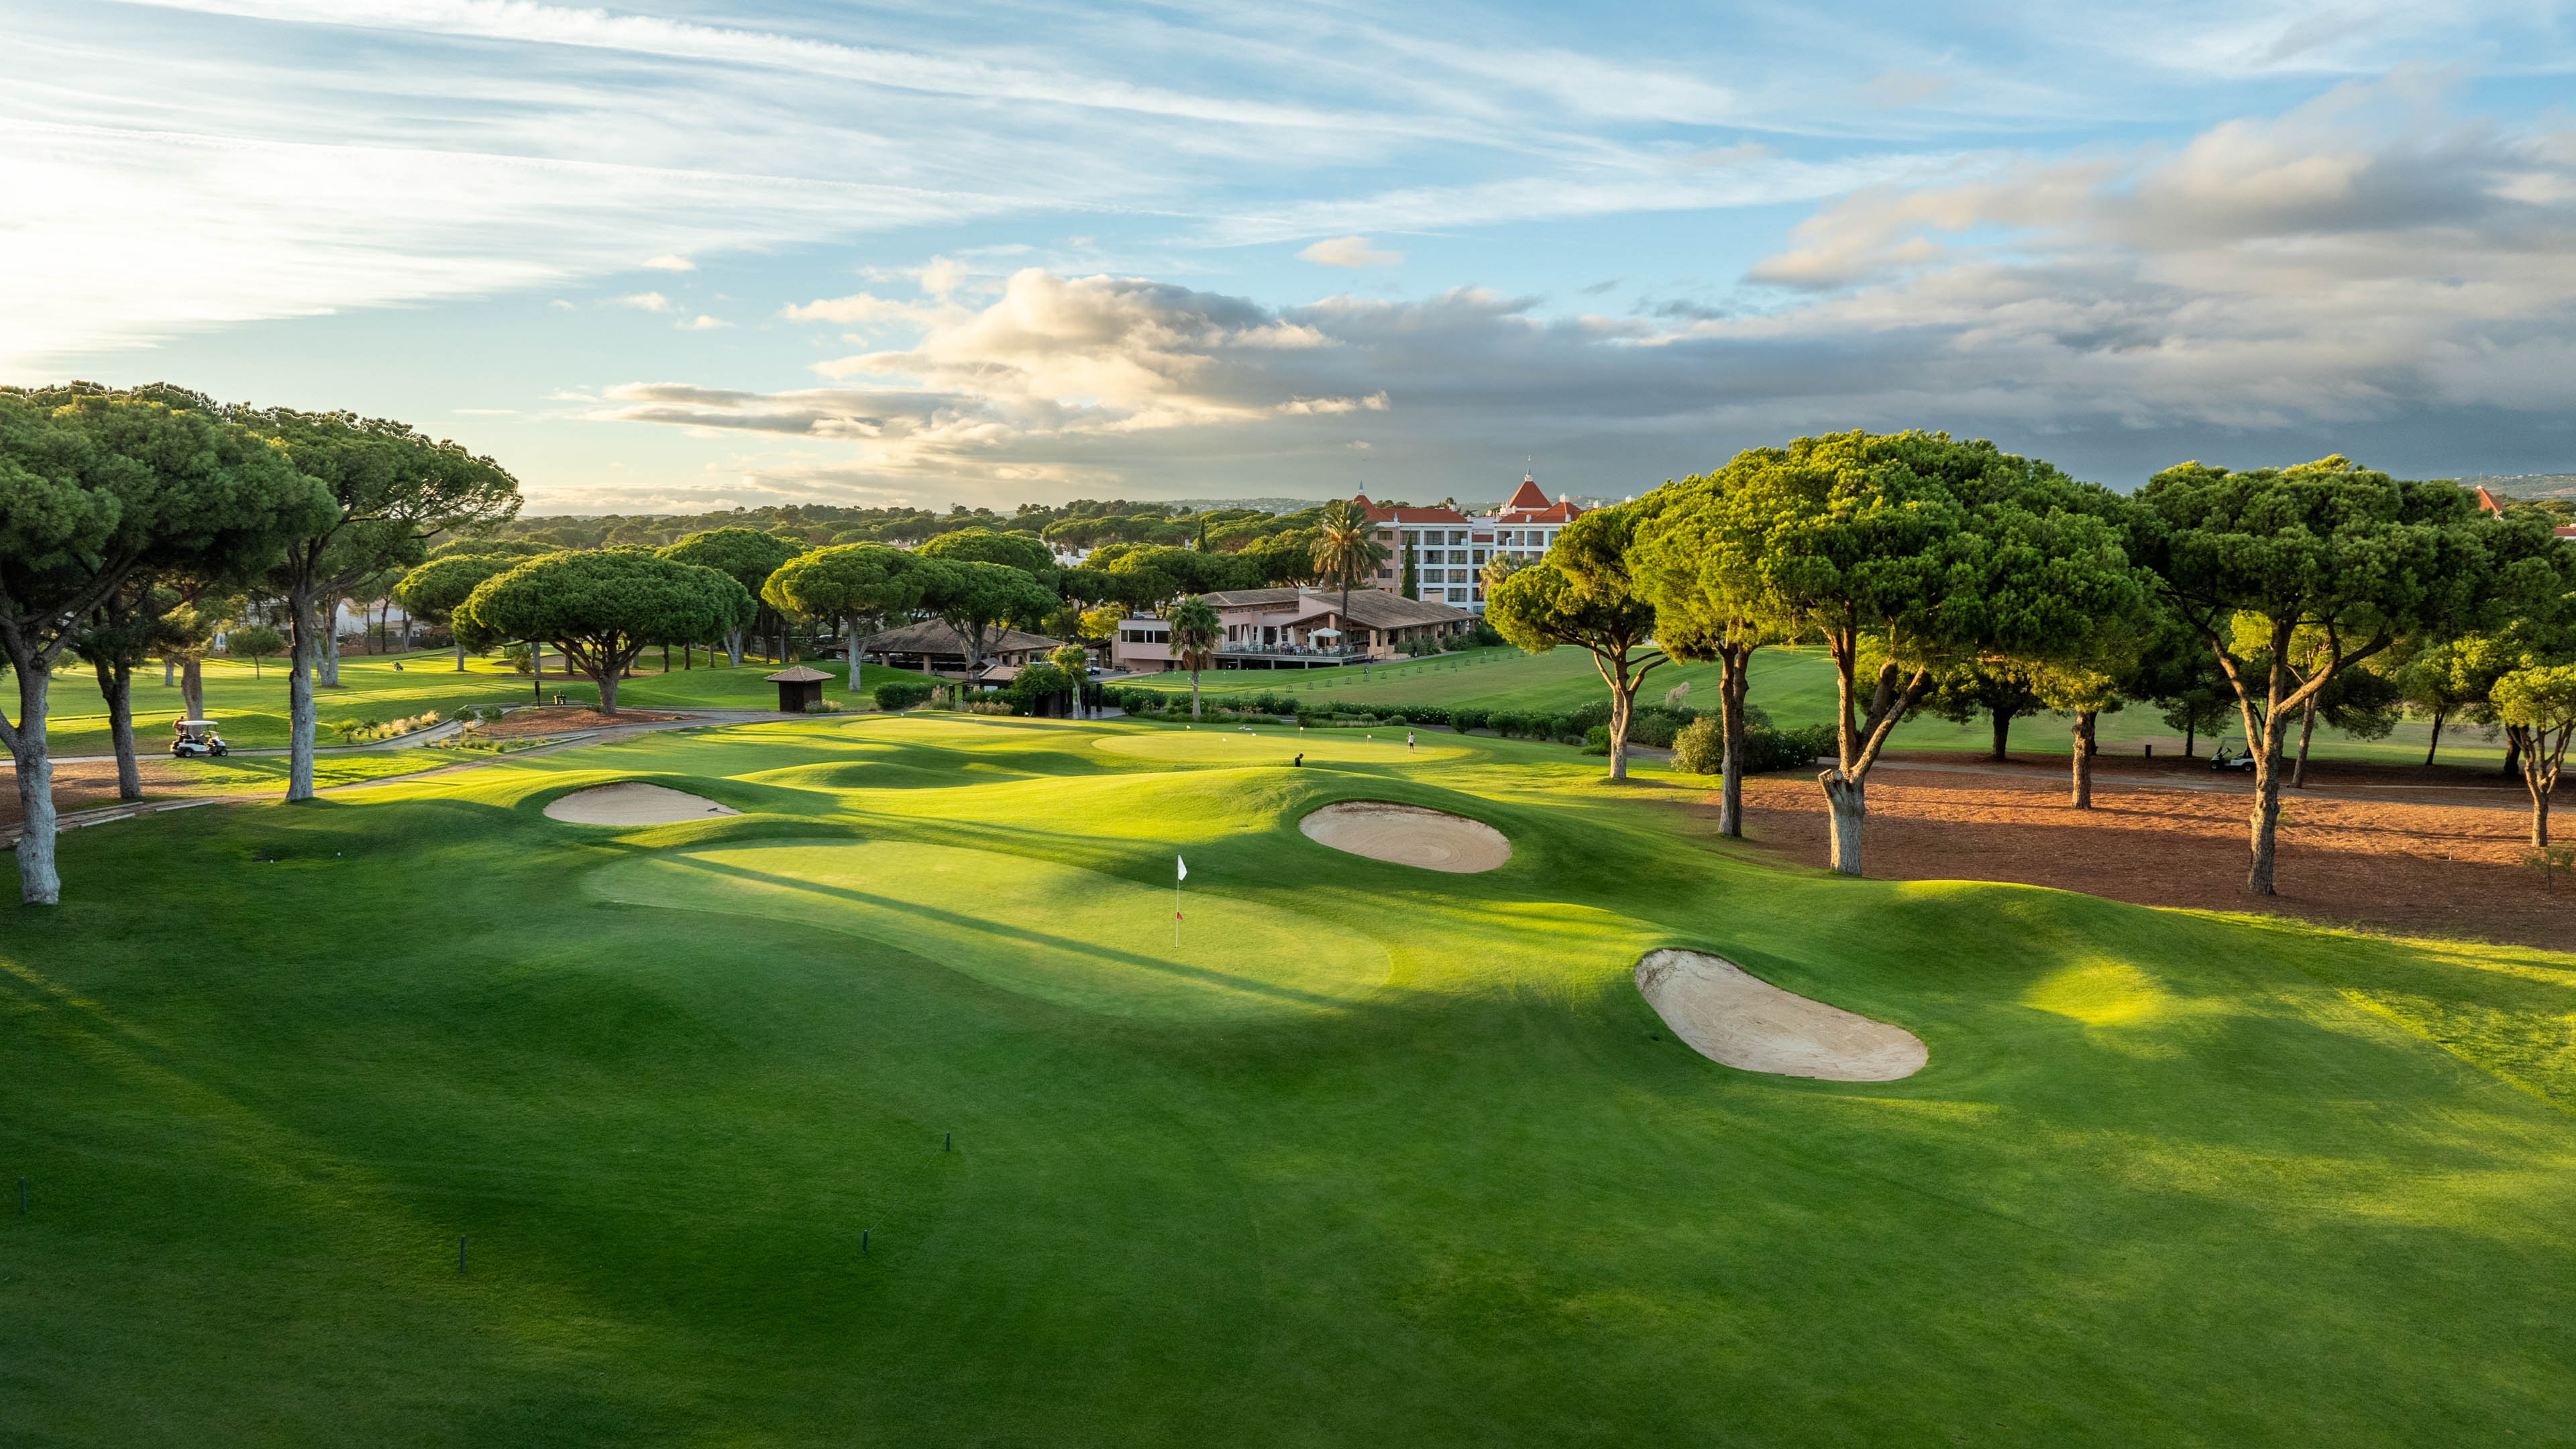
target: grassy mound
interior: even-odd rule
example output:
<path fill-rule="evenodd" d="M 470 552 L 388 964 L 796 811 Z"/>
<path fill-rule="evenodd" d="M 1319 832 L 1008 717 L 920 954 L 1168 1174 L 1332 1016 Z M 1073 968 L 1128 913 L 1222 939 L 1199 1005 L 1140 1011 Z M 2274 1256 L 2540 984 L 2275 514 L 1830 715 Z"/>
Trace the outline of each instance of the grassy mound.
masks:
<path fill-rule="evenodd" d="M 2383 940 L 2003 886 L 1852 881 L 1753 865 L 1695 832 L 1653 771 L 1623 790 L 1562 748 L 1442 736 L 1445 752 L 1236 759 L 1177 727 L 948 718 L 825 720 L 645 738 L 287 806 L 193 810 L 66 835 L 62 908 L 0 907 L 0 1181 L 30 1178 L 30 1213 L 0 1215 L 11 1311 L 0 1315 L 0 1438 L 127 1445 L 202 1439 L 429 1444 L 985 1442 L 1251 1443 L 2540 1443 L 2562 1434 L 2576 1259 L 2560 1228 L 2576 1205 L 2576 963 L 2543 953 Z M 1832 1083 L 1733 1072 L 1672 1039 L 1628 979 L 1640 954 L 1664 945 L 1717 952 L 1777 986 L 1921 1035 L 1931 1064 L 1902 1082 Z M 1504 869 L 1447 876 L 1325 851 L 1296 833 L 1306 812 L 1355 798 L 1474 813 L 1514 841 Z M 749 814 L 675 826 L 565 831 L 538 807 L 582 783 L 676 779 Z M 1188 857 L 1182 946 L 1170 945 L 1174 854 Z M 1238 748 L 1284 757 L 1297 732 L 1268 729 Z"/>

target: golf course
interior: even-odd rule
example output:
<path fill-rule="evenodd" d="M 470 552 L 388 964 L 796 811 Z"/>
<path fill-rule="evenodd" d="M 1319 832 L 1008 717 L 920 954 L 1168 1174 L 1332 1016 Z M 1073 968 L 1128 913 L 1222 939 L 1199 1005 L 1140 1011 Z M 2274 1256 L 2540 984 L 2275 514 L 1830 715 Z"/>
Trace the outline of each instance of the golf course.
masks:
<path fill-rule="evenodd" d="M 1001 718 L 923 711 L 675 729 L 337 790 L 303 804 L 223 804 L 67 833 L 60 906 L 0 905 L 1 1418 L 18 1444 L 1125 1444 L 2396 1445 L 2564 1443 L 2576 1307 L 2576 959 L 2528 948 L 2403 939 L 2003 884 L 1860 879 L 1791 866 L 1715 834 L 1697 807 L 1709 784 L 1642 761 L 1624 786 L 1567 746 L 1420 731 Z M 1768 990 L 1863 1018 L 1923 1049 L 1879 1081 L 1730 1068 L 1693 1047 L 1639 991 L 1638 965 L 1658 951 L 1721 959 Z M 1451 863 L 1430 870 L 1334 848 L 1317 812 L 1356 801 L 1458 817 Z M 672 824 L 581 824 L 580 792 L 630 783 L 676 792 Z M 413 665 L 400 713 L 528 684 Z M 624 704 L 732 687 L 757 707 L 759 670 L 636 679 Z"/>

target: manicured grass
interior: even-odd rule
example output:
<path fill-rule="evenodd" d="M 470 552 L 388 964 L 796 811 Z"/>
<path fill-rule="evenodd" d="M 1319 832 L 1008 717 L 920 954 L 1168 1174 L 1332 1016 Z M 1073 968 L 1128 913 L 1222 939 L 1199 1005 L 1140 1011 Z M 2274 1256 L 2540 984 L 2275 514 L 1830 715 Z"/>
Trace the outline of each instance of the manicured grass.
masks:
<path fill-rule="evenodd" d="M 1534 657 L 1509 649 L 1484 649 L 1364 669 L 1207 671 L 1200 676 L 1203 696 L 1264 691 L 1371 706 L 1433 705 L 1566 713 L 1607 693 L 1588 653 L 1562 648 Z M 1822 650 L 1771 648 L 1754 654 L 1749 699 L 1784 727 L 1828 723 L 1835 717 L 1836 693 L 1831 662 Z M 2320 723 L 2312 752 L 2316 757 L 2421 764 L 2429 741 L 2429 724 L 2409 719 L 2384 740 L 2362 742 Z M 1895 748 L 1989 751 L 1992 729 L 1982 716 L 1962 726 L 1924 714 L 1900 726 L 1892 738 Z M 2155 740 L 2160 754 L 2177 752 L 2181 741 L 2150 706 L 2136 706 L 2101 717 L 2099 744 L 2120 753 L 2136 753 L 2142 741 Z M 1640 700 L 1655 702 L 1678 683 L 1690 682 L 1692 701 L 1713 710 L 1719 685 L 1716 665 L 1667 664 L 1650 673 Z M 2011 744 L 2015 753 L 2067 753 L 2070 722 L 2044 714 L 2015 721 Z M 2501 761 L 2501 745 L 2457 728 L 2447 731 L 2440 758 L 2446 762 Z M 1132 681 L 1144 687 L 1188 691 L 1185 673 Z M 2242 734 L 2232 715 L 2220 733 L 2234 739 Z M 2196 750 L 2206 756 L 2215 740 L 2204 734 Z"/>
<path fill-rule="evenodd" d="M 339 688 L 315 691 L 323 744 L 337 742 L 333 724 L 345 720 L 410 718 L 434 709 L 444 718 L 469 705 L 522 705 L 561 694 L 574 703 L 596 704 L 596 690 L 584 680 L 549 674 L 540 691 L 530 677 L 513 672 L 497 657 L 468 659 L 466 672 L 456 672 L 452 652 L 342 657 Z M 217 658 L 203 664 L 206 713 L 220 721 L 225 738 L 237 748 L 282 747 L 288 743 L 288 670 L 281 660 L 254 665 Z M 620 706 L 775 709 L 777 687 L 762 680 L 780 666 L 749 660 L 741 669 L 705 666 L 683 670 L 642 674 L 621 684 Z M 106 754 L 113 748 L 106 715 L 92 679 L 85 671 L 67 668 L 58 675 L 52 691 L 49 742 L 56 755 Z M 132 692 L 140 737 L 162 745 L 181 706 L 178 688 L 163 686 L 158 666 L 137 673 Z M 923 676 L 871 665 L 864 672 L 865 686 Z M 824 660 L 814 665 L 836 676 L 826 695 L 841 702 L 841 664 Z M 639 669 L 659 670 L 657 650 L 639 661 Z"/>
<path fill-rule="evenodd" d="M 1856 882 L 1757 864 L 1710 841 L 1664 776 L 1616 790 L 1564 748 L 1433 735 L 1437 750 L 1333 736 L 907 714 L 663 734 L 285 806 L 186 811 L 66 835 L 63 907 L 0 906 L 0 1183 L 29 1177 L 31 1212 L 0 1215 L 0 1437 L 13 1443 L 792 1444 L 2502 1444 L 2563 1438 L 2576 1263 L 2562 1227 L 2576 1207 L 2576 961 L 2525 950 L 2405 943 L 1990 884 Z M 1917 1031 L 1932 1062 L 1904 1082 L 1841 1085 L 1732 1072 L 1675 1043 L 1630 984 L 1637 955 L 1660 944 L 1717 949 L 1773 982 Z M 1310 808 L 1357 797 L 1470 813 L 1512 836 L 1509 865 L 1447 876 L 1334 853 L 1295 829 Z M 565 826 L 539 813 L 559 793 L 624 778 L 688 788 L 746 813 L 654 829 Z M 1173 856 L 1189 858 L 1181 947 L 1172 946 Z"/>

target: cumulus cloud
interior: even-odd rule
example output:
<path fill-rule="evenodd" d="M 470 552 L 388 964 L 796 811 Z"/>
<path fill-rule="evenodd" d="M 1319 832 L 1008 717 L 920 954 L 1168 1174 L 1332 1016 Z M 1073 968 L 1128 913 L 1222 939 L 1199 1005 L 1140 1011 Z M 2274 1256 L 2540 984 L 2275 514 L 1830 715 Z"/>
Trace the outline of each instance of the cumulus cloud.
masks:
<path fill-rule="evenodd" d="M 679 330 L 698 331 L 715 330 L 730 327 L 730 323 L 707 314 L 699 314 L 691 319 L 675 324 Z"/>
<path fill-rule="evenodd" d="M 623 296 L 613 299 L 616 305 L 654 313 L 669 313 L 677 310 L 676 304 L 666 296 L 655 290 L 642 293 Z"/>
<path fill-rule="evenodd" d="M 1729 305 L 1641 301 L 1638 315 L 1546 317 L 1537 298 L 1464 288 L 1416 301 L 1340 295 L 1288 308 L 1151 280 L 1020 271 L 980 310 L 949 306 L 908 346 L 856 353 L 818 366 L 855 390 L 630 401 L 623 416 L 709 428 L 805 432 L 860 444 L 840 469 L 861 476 L 1189 478 L 1216 456 L 1233 476 L 1281 486 L 1353 451 L 1323 420 L 1383 411 L 1372 466 L 1452 467 L 1460 457 L 1535 447 L 1577 450 L 1598 473 L 1644 483 L 1711 465 L 1738 447 L 1831 428 L 1923 426 L 1992 437 L 2115 482 L 2237 439 L 2238 461 L 2284 461 L 2340 449 L 2418 473 L 2443 471 L 2453 450 L 2551 455 L 2576 390 L 2576 132 L 2522 134 L 2444 115 L 2404 83 L 2350 87 L 2281 116 L 2222 123 L 2177 147 L 1997 165 L 1941 186 L 1872 189 L 1822 207 Z"/>
<path fill-rule="evenodd" d="M 674 254 L 664 254 L 648 259 L 642 264 L 646 269 L 675 272 L 691 272 L 696 270 L 696 264 L 685 256 Z"/>
<path fill-rule="evenodd" d="M 1398 265 L 1404 260 L 1401 252 L 1376 248 L 1366 236 L 1350 235 L 1316 242 L 1296 253 L 1300 259 L 1321 265 L 1354 268 Z"/>

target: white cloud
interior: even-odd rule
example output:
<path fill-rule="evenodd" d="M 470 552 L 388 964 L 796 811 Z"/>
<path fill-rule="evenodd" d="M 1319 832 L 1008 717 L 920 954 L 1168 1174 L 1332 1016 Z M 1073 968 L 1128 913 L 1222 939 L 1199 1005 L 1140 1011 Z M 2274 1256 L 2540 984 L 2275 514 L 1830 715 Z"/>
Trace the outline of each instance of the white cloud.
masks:
<path fill-rule="evenodd" d="M 924 326 L 955 314 L 953 309 L 935 305 L 884 298 L 863 292 L 835 298 L 824 298 L 783 308 L 779 314 L 784 320 L 863 326 L 889 325 Z"/>
<path fill-rule="evenodd" d="M 730 323 L 706 314 L 699 314 L 691 319 L 675 324 L 680 330 L 695 331 L 707 331 L 730 327 Z"/>
<path fill-rule="evenodd" d="M 1316 242 L 1296 253 L 1300 259 L 1322 265 L 1353 268 L 1398 265 L 1404 260 L 1401 252 L 1377 249 L 1366 236 L 1350 235 Z"/>
<path fill-rule="evenodd" d="M 676 304 L 666 296 L 655 290 L 611 299 L 618 305 L 648 312 L 667 313 L 677 310 Z"/>
<path fill-rule="evenodd" d="M 684 256 L 668 253 L 647 259 L 642 265 L 645 269 L 675 272 L 691 272 L 696 270 L 695 262 Z"/>

